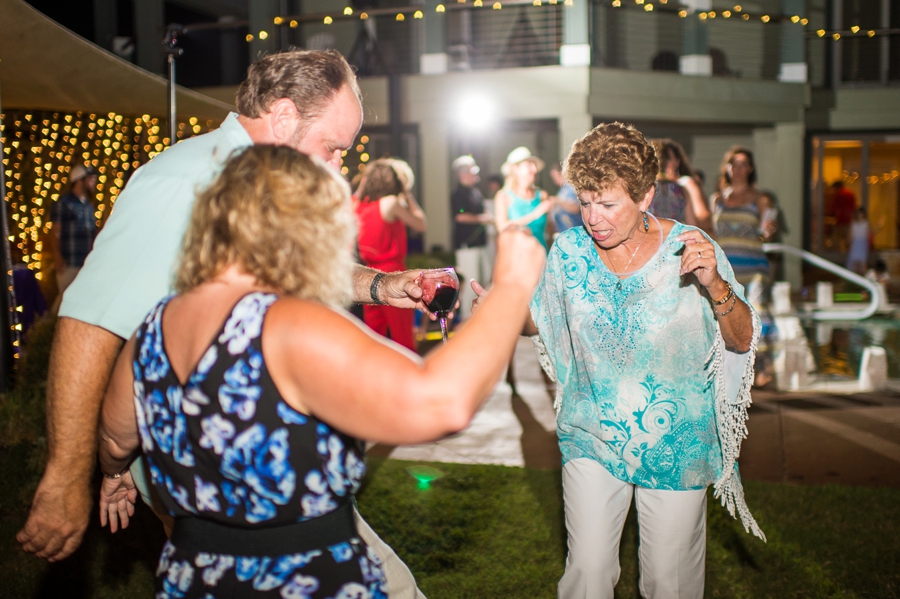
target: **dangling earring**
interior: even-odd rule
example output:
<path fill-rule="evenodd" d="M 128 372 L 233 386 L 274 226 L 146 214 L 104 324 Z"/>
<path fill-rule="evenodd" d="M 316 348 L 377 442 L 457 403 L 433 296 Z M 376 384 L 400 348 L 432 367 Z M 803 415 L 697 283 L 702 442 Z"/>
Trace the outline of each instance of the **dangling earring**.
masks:
<path fill-rule="evenodd" d="M 646 212 L 642 212 L 643 218 L 643 226 L 646 234 L 649 230 L 649 224 Z"/>

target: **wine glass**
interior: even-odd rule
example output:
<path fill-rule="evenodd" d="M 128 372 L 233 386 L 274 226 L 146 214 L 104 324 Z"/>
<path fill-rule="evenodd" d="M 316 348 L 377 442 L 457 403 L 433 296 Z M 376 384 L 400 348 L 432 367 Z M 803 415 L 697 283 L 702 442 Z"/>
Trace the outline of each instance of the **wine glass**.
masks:
<path fill-rule="evenodd" d="M 422 271 L 416 279 L 416 283 L 423 289 L 423 300 L 427 308 L 438 317 L 441 327 L 443 342 L 448 342 L 447 320 L 449 313 L 456 306 L 459 289 L 459 279 L 454 269 L 449 268 L 433 269 Z"/>

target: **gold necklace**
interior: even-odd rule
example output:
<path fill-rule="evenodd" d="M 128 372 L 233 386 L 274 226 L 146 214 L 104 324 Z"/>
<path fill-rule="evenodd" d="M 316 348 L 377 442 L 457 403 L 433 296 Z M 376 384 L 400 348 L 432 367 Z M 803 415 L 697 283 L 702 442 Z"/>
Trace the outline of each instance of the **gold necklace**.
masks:
<path fill-rule="evenodd" d="M 637 247 L 633 252 L 629 260 L 620 272 L 615 267 L 608 250 L 604 249 L 604 251 L 611 266 L 613 265 L 612 272 L 618 276 L 627 272 L 627 269 L 630 265 L 634 259 L 637 253 L 640 249 L 648 233 L 644 231 L 642 238 L 639 243 Z"/>

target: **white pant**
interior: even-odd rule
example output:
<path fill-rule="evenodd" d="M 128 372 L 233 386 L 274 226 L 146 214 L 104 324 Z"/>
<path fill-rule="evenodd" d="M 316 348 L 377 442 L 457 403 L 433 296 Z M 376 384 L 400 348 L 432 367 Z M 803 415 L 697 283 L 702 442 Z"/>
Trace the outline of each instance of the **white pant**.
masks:
<path fill-rule="evenodd" d="M 645 599 L 692 598 L 702 599 L 704 590 L 706 541 L 706 490 L 673 491 L 648 489 L 618 480 L 596 461 L 582 458 L 570 461 L 563 467 L 563 487 L 568 544 L 568 553 L 565 572 L 558 586 L 558 599 L 611 599 L 620 574 L 619 554 L 620 542 L 625 521 L 633 495 L 637 509 L 639 530 L 639 591 Z"/>
<path fill-rule="evenodd" d="M 475 292 L 471 289 L 470 280 L 474 279 L 487 289 L 490 285 L 493 265 L 489 251 L 486 247 L 475 247 L 473 248 L 462 248 L 455 251 L 456 270 L 465 276 L 465 280 L 460 280 L 459 298 L 460 308 L 460 317 L 465 321 L 471 314 L 471 305 L 476 296 Z"/>

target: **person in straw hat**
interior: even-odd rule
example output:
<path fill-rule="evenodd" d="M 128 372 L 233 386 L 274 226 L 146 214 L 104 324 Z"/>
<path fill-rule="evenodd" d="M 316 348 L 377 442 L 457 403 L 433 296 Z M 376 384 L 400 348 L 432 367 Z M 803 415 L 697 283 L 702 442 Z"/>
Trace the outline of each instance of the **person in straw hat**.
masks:
<path fill-rule="evenodd" d="M 511 151 L 502 167 L 502 172 L 506 179 L 504 187 L 495 195 L 495 214 L 497 229 L 501 231 L 510 225 L 527 226 L 538 240 L 547 248 L 546 235 L 547 214 L 553 205 L 547 193 L 535 186 L 535 177 L 544 167 L 544 161 L 533 155 L 527 147 L 521 146 Z"/>

